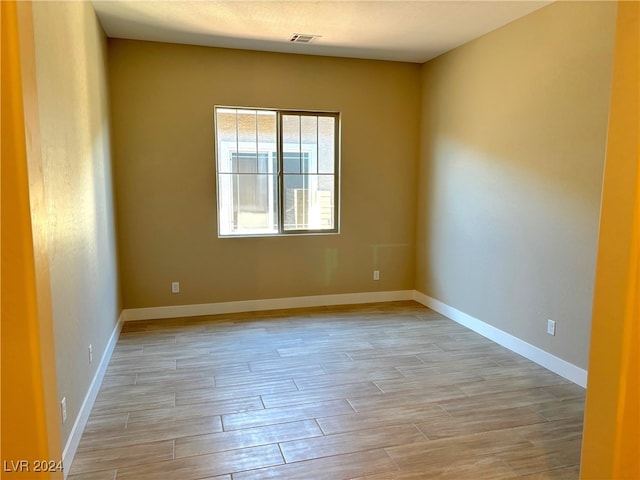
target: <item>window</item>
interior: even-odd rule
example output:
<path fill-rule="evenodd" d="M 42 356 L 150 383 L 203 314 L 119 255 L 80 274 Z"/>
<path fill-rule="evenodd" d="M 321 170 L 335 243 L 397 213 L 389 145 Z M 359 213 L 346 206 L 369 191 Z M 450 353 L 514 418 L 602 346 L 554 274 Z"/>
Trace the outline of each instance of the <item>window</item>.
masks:
<path fill-rule="evenodd" d="M 216 164 L 217 170 L 218 230 L 220 236 L 242 236 L 317 233 L 334 233 L 338 231 L 339 156 L 339 117 L 338 113 L 289 111 L 224 107 L 215 107 Z"/>

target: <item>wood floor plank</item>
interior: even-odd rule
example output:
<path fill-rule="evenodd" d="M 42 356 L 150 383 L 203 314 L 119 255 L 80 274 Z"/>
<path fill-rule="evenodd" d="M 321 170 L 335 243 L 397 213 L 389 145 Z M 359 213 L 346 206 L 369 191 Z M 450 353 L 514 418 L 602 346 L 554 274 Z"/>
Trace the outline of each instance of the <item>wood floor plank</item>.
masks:
<path fill-rule="evenodd" d="M 479 457 L 492 456 L 508 463 L 508 458 L 503 458 L 498 455 L 513 450 L 521 452 L 535 448 L 532 444 L 521 437 L 518 433 L 511 430 L 499 430 L 476 434 L 456 437 L 439 440 L 434 440 L 395 447 L 387 448 L 387 452 L 401 470 L 413 470 L 417 468 L 424 468 L 429 465 L 441 466 L 447 464 L 453 464 L 457 462 L 461 465 L 474 464 Z M 519 457 L 514 457 L 515 461 Z"/>
<path fill-rule="evenodd" d="M 512 408 L 496 408 L 479 412 L 465 412 L 447 417 L 434 419 L 416 425 L 430 440 L 469 435 L 471 434 L 511 428 L 535 424 L 542 424 L 548 422 L 545 418 L 526 407 Z"/>
<path fill-rule="evenodd" d="M 244 398 L 252 396 L 279 393 L 296 391 L 298 390 L 292 379 L 278 379 L 280 380 L 256 381 L 247 385 L 237 385 L 191 390 L 176 393 L 175 401 L 176 405 L 183 405 L 221 401 L 231 399 Z"/>
<path fill-rule="evenodd" d="M 482 457 L 468 458 L 437 463 L 433 463 L 414 470 L 404 471 L 399 472 L 392 475 L 375 475 L 363 477 L 359 477 L 351 480 L 426 480 L 424 479 L 449 480 L 515 480 L 516 475 L 506 462 L 492 457 Z"/>
<path fill-rule="evenodd" d="M 543 446 L 549 444 L 553 444 L 559 441 L 564 441 L 579 440 L 582 436 L 583 419 L 581 415 L 575 417 L 565 418 L 554 421 L 541 422 L 522 427 L 517 429 L 518 433 L 525 439 L 537 446 Z"/>
<path fill-rule="evenodd" d="M 93 470 L 87 473 L 71 474 L 67 477 L 67 480 L 115 480 L 117 472 L 116 468 L 111 470 L 101 471 L 97 471 Z"/>
<path fill-rule="evenodd" d="M 122 447 L 108 448 L 102 448 L 95 450 L 83 450 L 78 453 L 75 458 L 70 472 L 71 474 L 91 472 L 98 470 L 107 470 L 115 467 L 120 468 L 126 466 L 152 463 L 172 459 L 174 449 L 173 440 L 156 442 L 144 443 Z"/>
<path fill-rule="evenodd" d="M 421 363 L 417 365 L 399 366 L 398 368 L 404 376 L 409 377 L 421 376 L 433 374 L 454 373 L 462 371 L 467 371 L 477 369 L 482 369 L 482 375 L 484 379 L 488 369 L 497 367 L 499 366 L 491 356 L 475 356 L 471 358 L 451 358 L 451 354 L 449 360 L 441 362 L 428 362 L 423 360 L 419 357 Z M 421 355 L 423 358 L 425 355 Z"/>
<path fill-rule="evenodd" d="M 118 386 L 133 385 L 136 383 L 136 375 L 134 374 L 132 375 L 105 375 L 101 386 L 101 390 L 114 386 Z"/>
<path fill-rule="evenodd" d="M 560 420 L 565 418 L 580 417 L 584 417 L 585 401 L 584 397 L 572 399 L 535 404 L 530 407 L 528 407 L 548 420 Z"/>
<path fill-rule="evenodd" d="M 466 334 L 468 339 L 459 339 L 447 342 L 440 342 L 435 344 L 439 350 L 447 352 L 453 352 L 470 351 L 481 354 L 490 354 L 501 351 L 503 347 L 498 346 L 489 340 L 479 335 Z"/>
<path fill-rule="evenodd" d="M 90 415 L 85 426 L 84 432 L 100 431 L 126 428 L 127 421 L 129 416 L 129 412 L 119 412 L 117 413 L 104 415 L 100 415 L 93 413 Z"/>
<path fill-rule="evenodd" d="M 337 434 L 284 442 L 280 443 L 280 448 L 287 463 L 358 452 L 414 443 L 422 442 L 426 439 L 414 425 L 395 425 L 390 426 Z"/>
<path fill-rule="evenodd" d="M 158 359 L 151 361 L 139 361 L 137 362 L 132 359 L 126 359 L 126 361 L 121 361 L 117 363 L 110 363 L 106 371 L 106 375 L 116 375 L 129 374 L 143 372 L 150 372 L 172 370 L 176 370 L 176 360 L 172 359 L 168 359 Z"/>
<path fill-rule="evenodd" d="M 512 469 L 519 475 L 524 475 L 544 472 L 565 467 L 573 467 L 578 466 L 580 462 L 581 444 L 581 439 L 571 439 L 547 444 L 543 446 L 536 446 L 526 449 L 514 449 L 497 453 L 497 457 L 507 462 Z"/>
<path fill-rule="evenodd" d="M 570 383 L 564 383 L 566 384 L 556 385 L 546 387 L 546 390 L 551 393 L 556 397 L 561 400 L 574 400 L 579 399 L 584 400 L 586 391 L 584 388 L 578 385 Z"/>
<path fill-rule="evenodd" d="M 551 376 L 529 375 L 514 375 L 497 378 L 492 378 L 481 381 L 464 384 L 459 385 L 459 388 L 469 396 L 488 394 L 499 392 L 518 391 L 552 385 L 566 382 L 566 380 L 560 378 L 556 375 Z"/>
<path fill-rule="evenodd" d="M 118 468 L 116 480 L 194 480 L 209 476 L 218 476 L 234 472 L 241 472 L 247 470 L 267 467 L 285 463 L 276 444 L 246 448 L 159 462 L 149 464 Z"/>
<path fill-rule="evenodd" d="M 370 370 L 374 370 L 377 368 L 397 368 L 405 366 L 418 365 L 423 365 L 423 362 L 415 355 L 392 355 L 378 358 L 363 360 L 353 360 L 343 361 L 323 362 L 322 366 L 327 374 L 336 373 L 359 372 Z"/>
<path fill-rule="evenodd" d="M 376 395 L 352 395 L 348 397 L 348 401 L 357 412 L 365 412 L 375 410 L 383 410 L 387 408 L 401 407 L 405 406 L 409 407 L 422 404 L 435 402 L 459 398 L 464 398 L 467 396 L 455 385 L 438 385 L 431 386 L 427 389 L 417 389 L 413 390 L 378 394 Z"/>
<path fill-rule="evenodd" d="M 339 416 L 355 412 L 345 399 L 324 401 L 281 407 L 272 408 L 251 412 L 242 412 L 223 415 L 222 419 L 224 430 L 231 430 L 284 423 L 300 420 L 304 420 L 325 417 L 331 418 L 335 416 Z"/>
<path fill-rule="evenodd" d="M 222 424 L 219 416 L 194 418 L 160 422 L 150 422 L 135 424 L 123 430 L 103 432 L 85 432 L 82 437 L 77 451 L 98 450 L 105 447 L 118 447 L 141 444 L 184 437 L 195 435 L 212 433 L 222 431 Z"/>
<path fill-rule="evenodd" d="M 578 464 L 574 466 L 559 468 L 531 474 L 518 476 L 518 480 L 575 480 L 579 478 L 579 472 L 580 468 Z"/>
<path fill-rule="evenodd" d="M 435 372 L 418 377 L 406 377 L 378 380 L 375 381 L 376 385 L 385 393 L 416 391 L 427 391 L 432 388 L 436 387 L 455 386 L 460 391 L 459 386 L 465 384 L 484 381 L 477 373 L 465 371 L 455 372 L 456 373 L 442 374 Z"/>
<path fill-rule="evenodd" d="M 337 385 L 328 387 L 314 388 L 292 392 L 262 395 L 262 400 L 266 408 L 271 408 L 306 403 L 310 403 L 327 400 L 346 399 L 353 405 L 351 398 L 365 398 L 369 399 L 372 396 L 376 397 L 382 394 L 381 390 L 372 382 L 363 382 L 341 385 Z"/>
<path fill-rule="evenodd" d="M 210 354 L 207 350 L 206 354 L 177 359 L 176 364 L 176 374 L 180 374 L 185 372 L 185 370 L 194 371 L 198 371 L 213 372 L 213 374 L 221 374 L 223 373 L 228 375 L 250 373 L 249 362 L 241 362 L 237 359 L 222 361 L 217 357 Z"/>
<path fill-rule="evenodd" d="M 514 408 L 552 401 L 555 397 L 544 388 L 526 388 L 521 390 L 493 393 L 488 393 L 439 402 L 440 406 L 452 414 L 464 412 L 475 412 L 486 411 L 494 409 L 496 405 L 508 405 Z"/>
<path fill-rule="evenodd" d="M 358 383 L 365 381 L 376 381 L 383 380 L 404 378 L 400 372 L 393 367 L 381 367 L 369 370 L 370 371 L 338 373 L 332 374 L 318 375 L 307 377 L 296 377 L 295 382 L 298 388 L 302 390 L 306 389 L 325 388 L 336 385 L 340 385 Z"/>
<path fill-rule="evenodd" d="M 276 479 L 299 480 L 342 480 L 369 473 L 380 473 L 393 472 L 397 470 L 395 466 L 384 450 L 371 450 L 369 451 L 328 457 L 292 463 L 275 467 L 240 472 L 233 475 L 234 480 L 255 480 Z"/>
<path fill-rule="evenodd" d="M 392 472 L 378 473 L 374 473 L 370 475 L 358 476 L 348 480 L 425 480 L 425 474 L 423 470 L 419 469 L 414 471 Z"/>
<path fill-rule="evenodd" d="M 285 368 L 278 370 L 272 370 L 257 372 L 245 373 L 219 374 L 215 376 L 215 382 L 216 386 L 225 386 L 251 384 L 257 381 L 277 380 L 282 379 L 313 377 L 319 375 L 324 375 L 325 372 L 321 366 L 312 364 Z"/>
<path fill-rule="evenodd" d="M 155 408 L 166 407 L 175 405 L 175 400 L 176 394 L 172 392 L 144 392 L 144 395 L 138 391 L 124 391 L 119 394 L 111 396 L 99 395 L 95 402 L 92 410 L 92 414 L 100 415 L 138 410 L 142 410 L 150 408 Z"/>
<path fill-rule="evenodd" d="M 115 401 L 117 397 L 127 398 L 133 396 L 140 397 L 156 393 L 160 394 L 195 389 L 200 389 L 214 386 L 214 375 L 194 375 L 182 377 L 179 372 L 171 371 L 171 373 L 164 372 L 157 377 L 155 381 L 147 381 L 141 377 L 146 374 L 140 374 L 138 379 L 135 385 L 121 385 L 108 387 L 102 391 Z M 103 398 L 99 396 L 100 401 Z"/>
<path fill-rule="evenodd" d="M 249 363 L 250 370 L 253 372 L 258 372 L 274 370 L 287 369 L 293 367 L 298 367 L 308 365 L 313 363 L 317 363 L 323 366 L 327 363 L 338 362 L 342 362 L 351 363 L 350 357 L 345 352 L 328 352 L 315 355 L 299 355 L 288 357 L 281 357 L 270 360 L 254 361 Z"/>
<path fill-rule="evenodd" d="M 187 345 L 172 343 L 174 344 L 158 345 L 145 345 L 143 348 L 142 355 L 128 355 L 119 359 L 121 362 L 147 360 L 159 360 L 169 358 L 176 360 L 181 359 L 187 359 L 194 356 L 207 355 L 210 347 L 203 345 L 190 345 L 186 348 Z"/>
<path fill-rule="evenodd" d="M 239 350 L 237 345 L 230 344 L 209 349 L 209 354 L 215 360 L 222 363 L 229 362 L 231 358 L 235 363 L 268 360 L 281 358 L 275 345 L 253 346 L 246 346 Z"/>
<path fill-rule="evenodd" d="M 405 354 L 417 354 L 429 352 L 436 350 L 433 344 L 454 341 L 454 339 L 449 335 L 444 334 L 432 335 L 425 339 L 422 335 L 418 336 L 414 335 L 415 332 L 408 331 L 401 334 L 397 332 L 389 331 L 384 334 L 380 334 L 375 338 L 370 338 L 369 343 L 377 349 L 383 350 L 391 349 L 395 351 L 401 345 L 405 350 Z"/>
<path fill-rule="evenodd" d="M 237 399 L 231 399 L 191 405 L 179 405 L 172 407 L 167 407 L 154 409 L 140 410 L 130 412 L 127 422 L 127 429 L 139 424 L 146 424 L 166 422 L 172 422 L 223 415 L 223 414 L 243 412 L 255 410 L 260 410 L 264 408 L 263 404 L 259 396 L 254 396 Z"/>
<path fill-rule="evenodd" d="M 367 411 L 368 412 L 347 414 L 333 417 L 319 418 L 317 420 L 320 427 L 326 435 L 390 426 L 394 425 L 413 424 L 425 422 L 429 419 L 448 416 L 449 415 L 436 404 L 430 403 L 421 405 L 404 406 Z"/>
<path fill-rule="evenodd" d="M 457 362 L 463 362 L 467 360 L 474 362 L 477 360 L 484 361 L 491 360 L 499 365 L 511 359 L 515 356 L 520 359 L 524 358 L 505 349 L 490 353 L 480 353 L 473 351 L 464 351 L 447 352 L 440 350 L 417 355 L 420 360 L 426 365 L 431 366 L 445 366 L 451 363 L 461 365 L 463 364 Z M 525 359 L 526 363 L 531 363 L 529 360 Z"/>
<path fill-rule="evenodd" d="M 355 360 L 360 360 L 375 359 L 387 356 L 395 357 L 401 355 L 405 355 L 409 354 L 418 356 L 424 353 L 436 351 L 440 351 L 438 347 L 434 344 L 428 343 L 418 346 L 415 345 L 409 348 L 404 348 L 399 341 L 399 344 L 395 347 L 377 348 L 358 350 L 349 350 L 348 353 L 351 358 Z"/>
<path fill-rule="evenodd" d="M 368 341 L 354 341 L 353 343 L 347 344 L 338 344 L 338 342 L 328 342 L 325 344 L 321 344 L 301 345 L 294 347 L 278 348 L 278 352 L 280 356 L 285 357 L 300 355 L 307 355 L 317 353 L 322 353 L 336 351 L 344 351 L 348 344 L 348 352 L 367 351 L 375 350 L 374 348 Z"/>
<path fill-rule="evenodd" d="M 142 372 L 137 374 L 135 384 L 139 386 L 157 384 L 164 384 L 169 386 L 182 384 L 186 387 L 193 387 L 187 382 L 191 379 L 195 379 L 194 383 L 204 381 L 205 378 L 208 386 L 215 386 L 215 375 L 224 370 L 225 366 L 217 366 L 215 367 L 206 367 L 178 368 L 174 370 L 153 372 Z M 183 390 L 179 388 L 176 390 Z"/>
<path fill-rule="evenodd" d="M 205 435 L 194 436 L 177 439 L 175 443 L 175 458 L 185 457 L 228 450 L 264 445 L 295 440 L 307 439 L 324 435 L 314 420 L 301 421 L 228 431 Z"/>

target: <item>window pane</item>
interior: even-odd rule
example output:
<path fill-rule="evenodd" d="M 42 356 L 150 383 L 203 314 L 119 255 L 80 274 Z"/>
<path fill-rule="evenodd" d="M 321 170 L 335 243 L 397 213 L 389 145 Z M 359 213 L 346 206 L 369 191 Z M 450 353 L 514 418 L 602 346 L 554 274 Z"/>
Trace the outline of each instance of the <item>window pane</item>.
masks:
<path fill-rule="evenodd" d="M 277 166 L 276 145 L 277 141 L 276 112 L 270 111 L 258 111 L 257 121 L 258 149 L 260 153 L 259 157 L 258 171 L 261 173 L 277 173 Z"/>
<path fill-rule="evenodd" d="M 231 158 L 229 154 L 230 150 L 236 151 L 237 147 L 236 111 L 231 109 L 218 109 L 216 112 L 216 149 L 218 160 L 218 172 L 223 172 L 230 173 L 232 170 Z"/>
<path fill-rule="evenodd" d="M 282 118 L 283 155 L 286 160 L 283 163 L 283 169 L 284 173 L 301 173 L 301 167 L 300 154 L 301 148 L 300 125 L 300 116 L 296 115 L 283 115 Z"/>
<path fill-rule="evenodd" d="M 231 152 L 232 173 L 238 173 L 242 174 L 249 173 L 269 173 L 274 174 L 278 172 L 267 172 L 268 163 L 270 155 L 269 152 L 258 152 L 258 160 L 256 164 L 255 154 L 251 152 Z"/>
<path fill-rule="evenodd" d="M 323 116 L 318 118 L 318 131 L 319 129 L 318 139 L 319 173 L 335 173 L 335 133 L 335 118 Z"/>
<path fill-rule="evenodd" d="M 334 177 L 330 175 L 284 175 L 284 223 L 283 227 L 285 231 L 300 230 L 316 230 L 333 229 L 335 224 L 333 211 L 334 199 Z"/>
<path fill-rule="evenodd" d="M 321 229 L 333 229 L 336 227 L 335 218 L 335 176 L 331 175 L 318 175 L 318 182 L 317 201 L 319 205 L 319 220 Z"/>
<path fill-rule="evenodd" d="M 258 149 L 257 126 L 257 112 L 249 110 L 237 110 L 237 117 L 238 141 L 238 152 L 242 152 L 245 167 L 250 169 L 249 172 L 257 172 L 257 153 Z M 249 166 L 250 161 L 253 165 Z"/>
<path fill-rule="evenodd" d="M 301 164 L 300 153 L 296 151 L 297 152 L 284 152 L 282 156 L 283 156 L 283 169 L 284 173 L 300 173 L 300 168 Z"/>
<path fill-rule="evenodd" d="M 272 233 L 277 232 L 277 179 L 276 175 L 254 174 L 244 173 L 246 174 L 225 174 L 219 175 L 220 225 L 221 234 L 249 234 Z"/>
<path fill-rule="evenodd" d="M 311 174 L 317 173 L 317 165 L 315 160 L 316 156 L 316 152 L 315 151 L 311 152 L 302 152 L 300 158 L 302 169 L 302 173 L 313 173 Z"/>
<path fill-rule="evenodd" d="M 305 173 L 317 173 L 318 130 L 318 117 L 306 115 L 301 117 L 301 148 L 302 154 L 301 158 L 302 172 Z"/>

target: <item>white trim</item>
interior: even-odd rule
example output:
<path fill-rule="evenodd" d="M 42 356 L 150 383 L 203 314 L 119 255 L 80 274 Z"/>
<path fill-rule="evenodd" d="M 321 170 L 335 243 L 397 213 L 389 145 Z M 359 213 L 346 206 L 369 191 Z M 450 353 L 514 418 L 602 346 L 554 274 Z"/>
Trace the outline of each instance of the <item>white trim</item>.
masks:
<path fill-rule="evenodd" d="M 587 384 L 587 371 L 579 367 L 549 353 L 493 326 L 484 322 L 420 292 L 415 291 L 414 300 L 493 341 L 561 376 L 584 388 Z"/>
<path fill-rule="evenodd" d="M 211 315 L 257 311 L 311 307 L 354 304 L 414 300 L 414 290 L 401 290 L 399 291 L 367 292 L 356 293 L 280 298 L 201 304 L 126 309 L 122 312 L 124 321 L 129 321 Z"/>
<path fill-rule="evenodd" d="M 81 438 L 85 428 L 91 411 L 99 391 L 110 360 L 124 322 L 124 310 L 120 315 L 116 325 L 108 341 L 104 352 L 96 372 L 81 406 L 78 415 L 72 428 L 67 442 L 63 451 L 62 457 L 64 468 L 64 478 L 66 479 L 70 470 Z"/>

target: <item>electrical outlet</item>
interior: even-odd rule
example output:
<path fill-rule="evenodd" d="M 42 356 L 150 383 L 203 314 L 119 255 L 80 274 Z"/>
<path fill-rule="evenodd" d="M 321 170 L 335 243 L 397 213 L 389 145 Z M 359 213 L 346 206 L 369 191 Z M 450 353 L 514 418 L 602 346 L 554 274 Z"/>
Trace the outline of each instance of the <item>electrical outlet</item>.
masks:
<path fill-rule="evenodd" d="M 550 335 L 555 336 L 556 332 L 556 323 L 554 320 L 548 319 L 547 324 L 547 333 Z"/>
<path fill-rule="evenodd" d="M 93 353 L 92 344 L 89 344 L 88 348 L 89 356 L 89 364 L 92 364 L 93 360 Z"/>
<path fill-rule="evenodd" d="M 172 282 L 171 287 L 171 292 L 175 294 L 180 292 L 180 283 L 178 282 Z"/>
<path fill-rule="evenodd" d="M 66 402 L 66 397 L 63 397 L 61 401 L 61 409 L 62 423 L 65 423 L 67 417 Z"/>
<path fill-rule="evenodd" d="M 373 280 L 377 281 L 380 280 L 380 271 L 378 270 L 374 270 L 373 273 Z"/>

